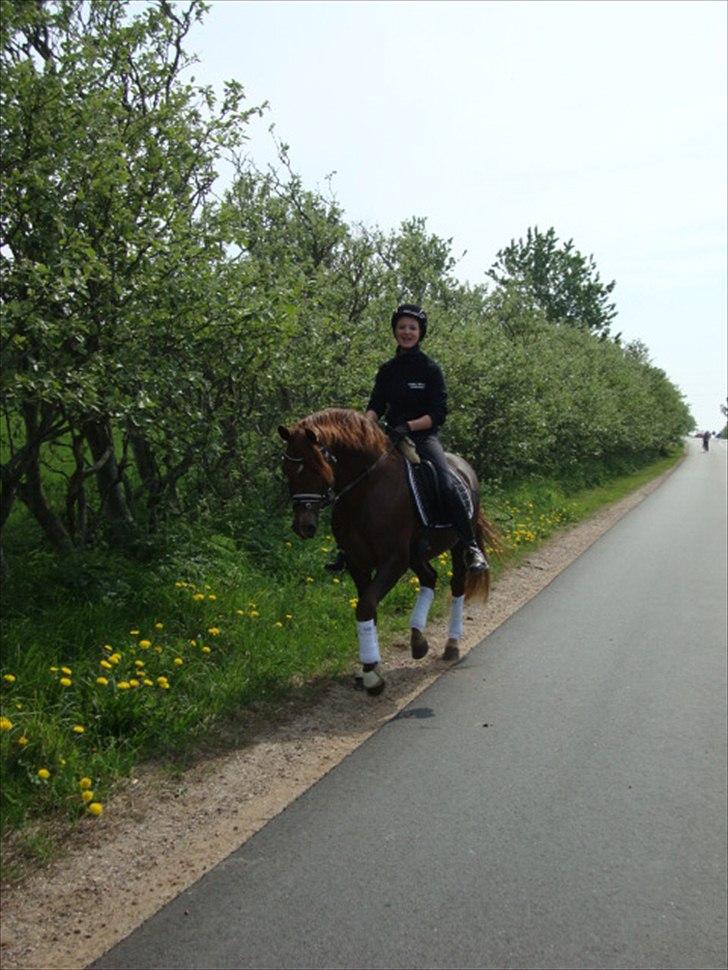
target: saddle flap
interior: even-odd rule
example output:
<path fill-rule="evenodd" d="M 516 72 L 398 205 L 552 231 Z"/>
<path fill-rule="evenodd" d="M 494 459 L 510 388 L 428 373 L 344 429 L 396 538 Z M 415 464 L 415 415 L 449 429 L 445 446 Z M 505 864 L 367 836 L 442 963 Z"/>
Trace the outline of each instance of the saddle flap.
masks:
<path fill-rule="evenodd" d="M 450 517 L 443 509 L 439 481 L 436 469 L 431 462 L 424 460 L 415 466 L 407 462 L 406 464 L 409 486 L 418 514 L 423 525 L 428 528 L 452 528 Z M 473 498 L 469 488 L 455 470 L 451 468 L 450 473 L 452 481 L 460 493 L 469 516 L 472 517 L 474 510 Z"/>

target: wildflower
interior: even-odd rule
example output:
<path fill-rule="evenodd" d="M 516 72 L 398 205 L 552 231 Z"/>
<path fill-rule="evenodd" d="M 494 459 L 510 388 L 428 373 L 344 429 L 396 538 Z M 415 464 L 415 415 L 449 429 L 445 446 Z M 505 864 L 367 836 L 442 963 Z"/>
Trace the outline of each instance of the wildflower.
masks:
<path fill-rule="evenodd" d="M 138 635 L 140 631 L 137 629 L 133 629 L 129 631 L 130 635 L 135 636 L 137 636 Z"/>
<path fill-rule="evenodd" d="M 17 710 L 22 710 L 23 708 L 23 704 L 19 702 L 16 702 L 15 706 Z"/>
<path fill-rule="evenodd" d="M 144 678 L 143 683 L 146 686 L 153 686 L 154 682 L 150 679 L 148 678 Z"/>
<path fill-rule="evenodd" d="M 166 676 L 160 676 L 158 677 L 157 678 L 157 684 L 161 687 L 168 685 L 168 680 Z"/>
<path fill-rule="evenodd" d="M 333 583 L 338 585 L 339 583 L 340 585 L 340 579 L 337 577 L 333 577 Z"/>
<path fill-rule="evenodd" d="M 287 548 L 291 548 L 292 547 L 292 543 L 290 541 L 286 541 L 285 544 L 285 545 Z"/>
<path fill-rule="evenodd" d="M 282 628 L 283 627 L 283 623 L 279 621 L 277 621 L 274 623 L 274 627 L 278 628 Z"/>
<path fill-rule="evenodd" d="M 66 764 L 66 759 L 62 757 L 59 757 L 58 762 L 61 767 L 64 767 Z"/>
<path fill-rule="evenodd" d="M 216 594 L 210 593 L 212 594 L 208 594 L 208 600 L 212 601 L 216 601 L 217 597 Z"/>
<path fill-rule="evenodd" d="M 292 614 L 286 612 L 285 617 L 288 620 L 292 620 Z"/>
<path fill-rule="evenodd" d="M 59 681 L 60 685 L 64 687 L 67 687 L 72 685 L 72 681 L 70 678 L 66 677 L 62 677 Z"/>
<path fill-rule="evenodd" d="M 307 576 L 305 580 L 306 583 L 309 584 L 314 582 L 314 581 L 313 577 Z"/>
<path fill-rule="evenodd" d="M 83 790 L 92 788 L 92 782 L 91 778 L 84 776 L 79 781 L 79 787 Z"/>
<path fill-rule="evenodd" d="M 186 583 L 182 581 L 176 581 L 175 583 L 175 587 L 178 588 L 184 588 L 186 585 Z"/>
<path fill-rule="evenodd" d="M 126 690 L 130 689 L 130 683 L 126 681 L 120 681 L 117 685 L 118 690 Z"/>
<path fill-rule="evenodd" d="M 96 678 L 96 683 L 101 686 L 106 686 L 109 682 L 107 678 L 102 676 L 100 676 Z"/>
<path fill-rule="evenodd" d="M 112 664 L 116 665 L 121 661 L 122 655 L 118 652 L 116 652 L 109 656 L 109 660 Z"/>
<path fill-rule="evenodd" d="M 183 659 L 179 657 L 174 657 L 174 662 L 175 666 L 180 666 L 184 663 Z"/>
<path fill-rule="evenodd" d="M 61 668 L 61 672 L 67 676 L 71 676 L 72 672 L 72 669 L 68 667 L 65 666 Z"/>
<path fill-rule="evenodd" d="M 208 646 L 204 646 L 200 649 L 203 653 L 208 654 L 211 652 L 211 648 Z"/>
<path fill-rule="evenodd" d="M 84 802 L 88 803 L 93 799 L 94 795 L 93 791 L 89 789 L 82 791 L 81 796 Z"/>
<path fill-rule="evenodd" d="M 207 632 L 212 636 L 218 636 L 221 632 L 219 628 L 215 627 L 210 627 Z"/>
<path fill-rule="evenodd" d="M 158 622 L 154 624 L 154 628 L 161 631 L 163 628 L 163 624 L 160 622 Z"/>
<path fill-rule="evenodd" d="M 100 662 L 100 666 L 106 670 L 111 670 L 112 668 L 112 664 L 108 661 L 105 659 L 101 661 Z"/>
<path fill-rule="evenodd" d="M 199 602 L 205 599 L 205 597 L 203 593 L 195 593 L 192 597 L 193 601 Z"/>
<path fill-rule="evenodd" d="M 74 725 L 73 729 L 72 729 L 74 733 L 79 734 L 79 735 L 85 733 L 85 728 L 83 725 L 77 724 L 78 725 Z"/>
<path fill-rule="evenodd" d="M 0 730 L 5 731 L 10 731 L 13 727 L 13 723 L 8 717 L 2 716 L 4 717 L 0 717 Z"/>
<path fill-rule="evenodd" d="M 252 610 L 249 615 L 250 615 L 250 617 L 254 618 L 259 616 L 259 612 L 256 610 Z"/>
<path fill-rule="evenodd" d="M 42 768 L 37 771 L 37 775 L 41 780 L 46 780 L 50 778 L 50 774 L 49 770 L 45 768 Z"/>
<path fill-rule="evenodd" d="M 147 649 L 151 646 L 151 642 L 147 639 L 143 639 L 139 641 L 139 647 L 146 650 Z"/>
<path fill-rule="evenodd" d="M 95 816 L 100 816 L 103 812 L 103 807 L 102 803 L 98 802 L 92 802 L 88 804 L 88 809 L 91 814 Z"/>
<path fill-rule="evenodd" d="M 145 665 L 144 661 L 140 660 L 136 660 L 135 659 L 134 664 L 137 668 L 143 668 Z"/>
<path fill-rule="evenodd" d="M 241 609 L 236 609 L 236 611 L 237 615 L 241 616 L 245 616 L 246 615 L 244 611 Z"/>
<path fill-rule="evenodd" d="M 358 598 L 354 597 L 350 598 L 349 603 L 352 608 L 356 608 L 358 604 Z"/>
<path fill-rule="evenodd" d="M 21 736 L 21 737 L 17 739 L 17 742 L 19 746 L 24 747 L 29 743 L 29 739 L 24 735 Z"/>
<path fill-rule="evenodd" d="M 10 684 L 15 683 L 16 679 L 15 675 L 11 674 L 7 674 L 3 675 L 3 680 Z"/>
<path fill-rule="evenodd" d="M 194 639 L 193 639 L 189 641 L 189 642 L 191 646 L 197 646 L 197 641 Z"/>
<path fill-rule="evenodd" d="M 130 687 L 135 688 L 139 687 L 141 685 L 140 684 L 139 680 L 135 679 L 130 679 L 129 682 Z"/>
<path fill-rule="evenodd" d="M 49 669 L 50 673 L 54 673 L 58 672 L 59 668 L 56 666 L 51 666 Z"/>

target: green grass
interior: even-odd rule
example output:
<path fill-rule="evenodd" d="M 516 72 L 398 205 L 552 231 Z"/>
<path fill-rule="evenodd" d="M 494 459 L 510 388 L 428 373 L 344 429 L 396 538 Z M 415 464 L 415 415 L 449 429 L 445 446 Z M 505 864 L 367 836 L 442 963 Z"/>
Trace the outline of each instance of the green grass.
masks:
<path fill-rule="evenodd" d="M 207 535 L 204 521 L 161 536 L 146 563 L 107 549 L 61 564 L 41 549 L 30 519 L 20 514 L 11 524 L 6 542 L 12 570 L 4 592 L 3 648 L 0 687 L 4 730 L 0 732 L 3 832 L 21 832 L 28 854 L 39 859 L 51 852 L 47 838 L 35 833 L 34 823 L 45 820 L 73 820 L 88 811 L 78 783 L 83 776 L 92 779 L 94 800 L 103 803 L 116 782 L 142 759 L 156 757 L 171 762 L 212 743 L 232 715 L 254 702 L 275 700 L 353 668 L 358 656 L 352 606 L 356 592 L 348 576 L 333 578 L 322 569 L 335 547 L 324 522 L 319 539 L 304 543 L 291 534 L 289 514 L 262 521 L 257 529 L 231 535 Z M 495 574 L 561 528 L 622 497 L 668 469 L 682 454 L 678 452 L 642 469 L 583 490 L 562 482 L 532 480 L 484 495 L 486 510 L 503 535 L 503 552 L 493 560 Z M 413 578 L 405 576 L 379 610 L 382 641 L 404 630 L 413 601 Z M 441 579 L 433 615 L 446 609 L 448 559 L 436 563 Z M 41 768 L 50 772 L 46 780 L 37 775 Z"/>

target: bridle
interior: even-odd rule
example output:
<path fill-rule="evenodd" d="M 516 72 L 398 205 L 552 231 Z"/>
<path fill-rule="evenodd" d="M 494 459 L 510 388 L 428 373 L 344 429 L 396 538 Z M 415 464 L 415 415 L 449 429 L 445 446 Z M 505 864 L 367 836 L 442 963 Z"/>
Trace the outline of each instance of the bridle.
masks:
<path fill-rule="evenodd" d="M 314 510 L 319 513 L 325 508 L 336 505 L 339 501 L 371 473 L 384 459 L 390 455 L 397 444 L 392 444 L 390 448 L 379 456 L 376 461 L 339 492 L 335 492 L 333 487 L 329 487 L 325 492 L 296 493 L 291 496 L 291 500 L 294 507 L 299 506 L 307 510 Z M 333 469 L 337 463 L 337 459 L 326 445 L 319 445 L 319 450 L 329 466 Z M 284 453 L 283 458 L 291 462 L 303 464 L 304 459 Z"/>

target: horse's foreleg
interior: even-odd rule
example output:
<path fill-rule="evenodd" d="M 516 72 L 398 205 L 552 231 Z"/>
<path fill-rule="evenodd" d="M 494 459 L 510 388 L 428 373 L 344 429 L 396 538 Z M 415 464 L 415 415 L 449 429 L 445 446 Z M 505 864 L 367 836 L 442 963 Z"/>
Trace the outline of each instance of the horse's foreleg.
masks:
<path fill-rule="evenodd" d="M 407 567 L 396 560 L 382 566 L 376 573 L 372 582 L 357 583 L 359 597 L 356 610 L 357 628 L 363 685 L 370 695 L 378 695 L 384 688 L 385 682 L 380 669 L 380 654 L 376 621 L 376 610 L 378 603 L 396 583 Z"/>
<path fill-rule="evenodd" d="M 443 660 L 450 662 L 459 659 L 459 641 L 462 637 L 464 630 L 464 604 L 465 572 L 461 544 L 457 543 L 451 551 L 453 569 L 450 584 L 452 597 L 450 617 L 448 631 L 448 637 L 443 654 Z"/>
<path fill-rule="evenodd" d="M 410 564 L 420 582 L 420 589 L 410 617 L 411 638 L 410 636 L 411 654 L 414 659 L 421 659 L 428 653 L 429 645 L 425 635 L 429 611 L 434 599 L 437 573 L 427 561 L 418 561 Z"/>

